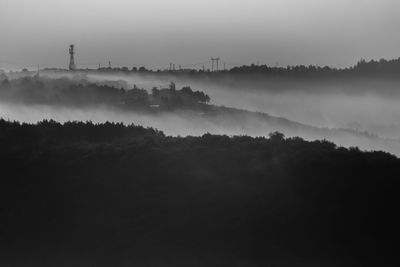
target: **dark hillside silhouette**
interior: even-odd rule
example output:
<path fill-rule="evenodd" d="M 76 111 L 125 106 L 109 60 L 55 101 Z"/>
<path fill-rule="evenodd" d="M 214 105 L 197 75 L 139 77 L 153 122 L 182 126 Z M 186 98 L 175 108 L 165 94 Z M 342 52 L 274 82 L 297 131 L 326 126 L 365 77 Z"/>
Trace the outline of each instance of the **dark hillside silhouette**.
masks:
<path fill-rule="evenodd" d="M 400 159 L 383 152 L 362 152 L 356 148 L 344 149 L 326 141 L 307 142 L 299 138 L 285 138 L 281 133 L 272 133 L 269 138 L 233 137 L 206 134 L 201 137 L 169 137 L 154 129 L 111 123 L 99 124 L 76 122 L 61 124 L 51 121 L 44 121 L 34 125 L 0 120 L 0 166 L 2 174 L 0 180 L 0 265 L 20 266 L 26 264 L 55 266 L 60 264 L 77 265 L 89 262 L 104 266 L 137 264 L 183 266 L 193 264 L 203 266 L 263 266 L 270 264 L 277 266 L 301 265 L 332 266 L 388 266 L 397 259 L 398 224 L 397 205 L 400 171 Z"/>

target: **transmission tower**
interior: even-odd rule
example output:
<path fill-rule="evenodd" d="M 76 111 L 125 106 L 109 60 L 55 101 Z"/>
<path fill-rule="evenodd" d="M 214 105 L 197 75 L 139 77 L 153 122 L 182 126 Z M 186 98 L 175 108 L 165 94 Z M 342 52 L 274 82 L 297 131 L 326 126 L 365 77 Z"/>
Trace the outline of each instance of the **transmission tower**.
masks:
<path fill-rule="evenodd" d="M 74 59 L 74 54 L 75 54 L 74 50 L 74 46 L 72 43 L 69 47 L 70 61 L 69 65 L 69 69 L 70 71 L 74 71 L 76 68 L 75 62 Z"/>
<path fill-rule="evenodd" d="M 217 72 L 219 68 L 219 63 L 220 59 L 219 57 L 217 58 L 211 58 L 212 64 L 212 71 L 214 71 L 214 61 L 216 64 L 216 68 Z"/>

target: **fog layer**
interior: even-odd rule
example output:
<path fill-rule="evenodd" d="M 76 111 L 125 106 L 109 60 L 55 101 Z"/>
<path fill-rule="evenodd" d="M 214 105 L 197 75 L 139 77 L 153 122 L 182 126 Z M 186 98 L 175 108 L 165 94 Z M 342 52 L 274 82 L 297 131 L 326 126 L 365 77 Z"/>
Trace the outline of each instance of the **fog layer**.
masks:
<path fill-rule="evenodd" d="M 400 88 L 400 83 L 392 83 L 384 81 L 371 81 L 336 85 L 327 83 L 316 84 L 309 84 L 302 82 L 290 82 L 286 83 L 278 82 L 272 82 L 262 86 L 254 86 L 250 80 L 246 87 L 233 87 L 214 84 L 210 82 L 202 83 L 196 80 L 180 79 L 175 79 L 177 86 L 191 85 L 193 89 L 203 91 L 210 96 L 213 104 L 260 112 L 264 112 L 274 116 L 284 117 L 290 120 L 319 127 L 338 128 L 346 128 L 373 133 L 387 138 L 400 139 L 400 96 L 397 88 Z M 140 87 L 149 88 L 166 84 L 175 77 L 153 77 L 134 75 L 88 75 L 89 78 L 98 81 L 107 79 L 116 81 L 121 80 L 125 81 L 132 87 L 134 83 Z"/>
<path fill-rule="evenodd" d="M 399 128 L 397 119 L 400 114 L 400 108 L 397 104 L 398 96 L 376 93 L 344 93 L 339 90 L 333 90 L 327 85 L 318 92 L 304 89 L 304 83 L 298 91 L 290 87 L 280 91 L 274 90 L 273 84 L 264 89 L 253 87 L 241 88 L 219 85 L 208 82 L 201 82 L 197 80 L 177 79 L 177 87 L 190 84 L 194 90 L 201 90 L 210 96 L 216 108 L 206 112 L 196 109 L 165 111 L 152 113 L 129 110 L 123 110 L 105 105 L 95 105 L 74 107 L 66 105 L 53 104 L 49 105 L 45 104 L 38 105 L 33 102 L 27 105 L 2 101 L 0 105 L 0 117 L 7 119 L 33 123 L 45 119 L 53 119 L 60 122 L 71 121 L 83 121 L 104 122 L 109 121 L 153 127 L 163 131 L 168 135 L 201 135 L 206 133 L 234 135 L 266 136 L 273 131 L 279 131 L 290 137 L 299 136 L 309 140 L 326 139 L 346 147 L 357 146 L 365 150 L 383 150 L 400 156 Z M 130 91 L 134 85 L 145 88 L 150 91 L 153 86 L 165 86 L 173 77 L 160 77 L 141 75 L 89 74 L 79 74 L 77 79 L 83 79 L 88 82 L 109 83 L 116 87 L 121 86 Z M 64 77 L 65 73 L 48 73 L 41 75 L 53 78 Z M 218 108 L 217 106 L 233 107 L 238 109 Z M 248 112 L 244 110 L 260 112 Z"/>

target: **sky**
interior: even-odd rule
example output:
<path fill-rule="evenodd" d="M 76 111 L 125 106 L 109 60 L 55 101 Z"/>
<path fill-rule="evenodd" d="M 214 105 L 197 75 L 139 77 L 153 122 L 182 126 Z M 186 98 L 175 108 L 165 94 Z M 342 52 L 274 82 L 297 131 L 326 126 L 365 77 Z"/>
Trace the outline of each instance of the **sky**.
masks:
<path fill-rule="evenodd" d="M 96 67 L 100 64 L 105 67 L 110 60 L 113 66 L 143 66 L 154 69 L 168 68 L 170 62 L 186 67 L 200 67 L 204 64 L 209 67 L 211 57 L 218 57 L 229 66 L 253 63 L 284 66 L 302 64 L 326 65 L 337 67 L 343 67 L 355 64 L 360 59 L 398 58 L 400 54 L 400 35 L 398 29 L 400 25 L 400 0 L 111 0 L 0 0 L 0 68 L 4 69 L 41 66 L 67 68 L 69 59 L 68 44 L 76 44 L 76 63 L 78 67 Z"/>

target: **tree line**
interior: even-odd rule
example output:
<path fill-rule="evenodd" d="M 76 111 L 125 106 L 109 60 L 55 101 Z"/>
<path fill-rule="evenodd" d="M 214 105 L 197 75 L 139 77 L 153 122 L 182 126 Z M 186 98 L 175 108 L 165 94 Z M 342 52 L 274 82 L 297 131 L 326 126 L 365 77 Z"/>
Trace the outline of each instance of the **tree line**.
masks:
<path fill-rule="evenodd" d="M 299 65 L 282 67 L 280 66 L 271 66 L 264 64 L 256 64 L 244 65 L 218 71 L 213 71 L 206 69 L 199 69 L 157 70 L 149 69 L 143 66 L 129 68 L 125 66 L 123 67 L 103 67 L 96 69 L 81 69 L 88 71 L 111 72 L 133 73 L 144 74 L 169 74 L 195 76 L 211 76 L 215 77 L 222 76 L 244 74 L 249 74 L 267 76 L 309 77 L 316 77 L 347 76 L 373 75 L 382 76 L 382 75 L 397 76 L 400 72 L 400 58 L 387 60 L 383 58 L 379 60 L 372 59 L 368 61 L 364 59 L 360 60 L 353 66 L 342 68 L 328 66 L 308 65 Z M 49 68 L 44 70 L 58 70 Z"/>

